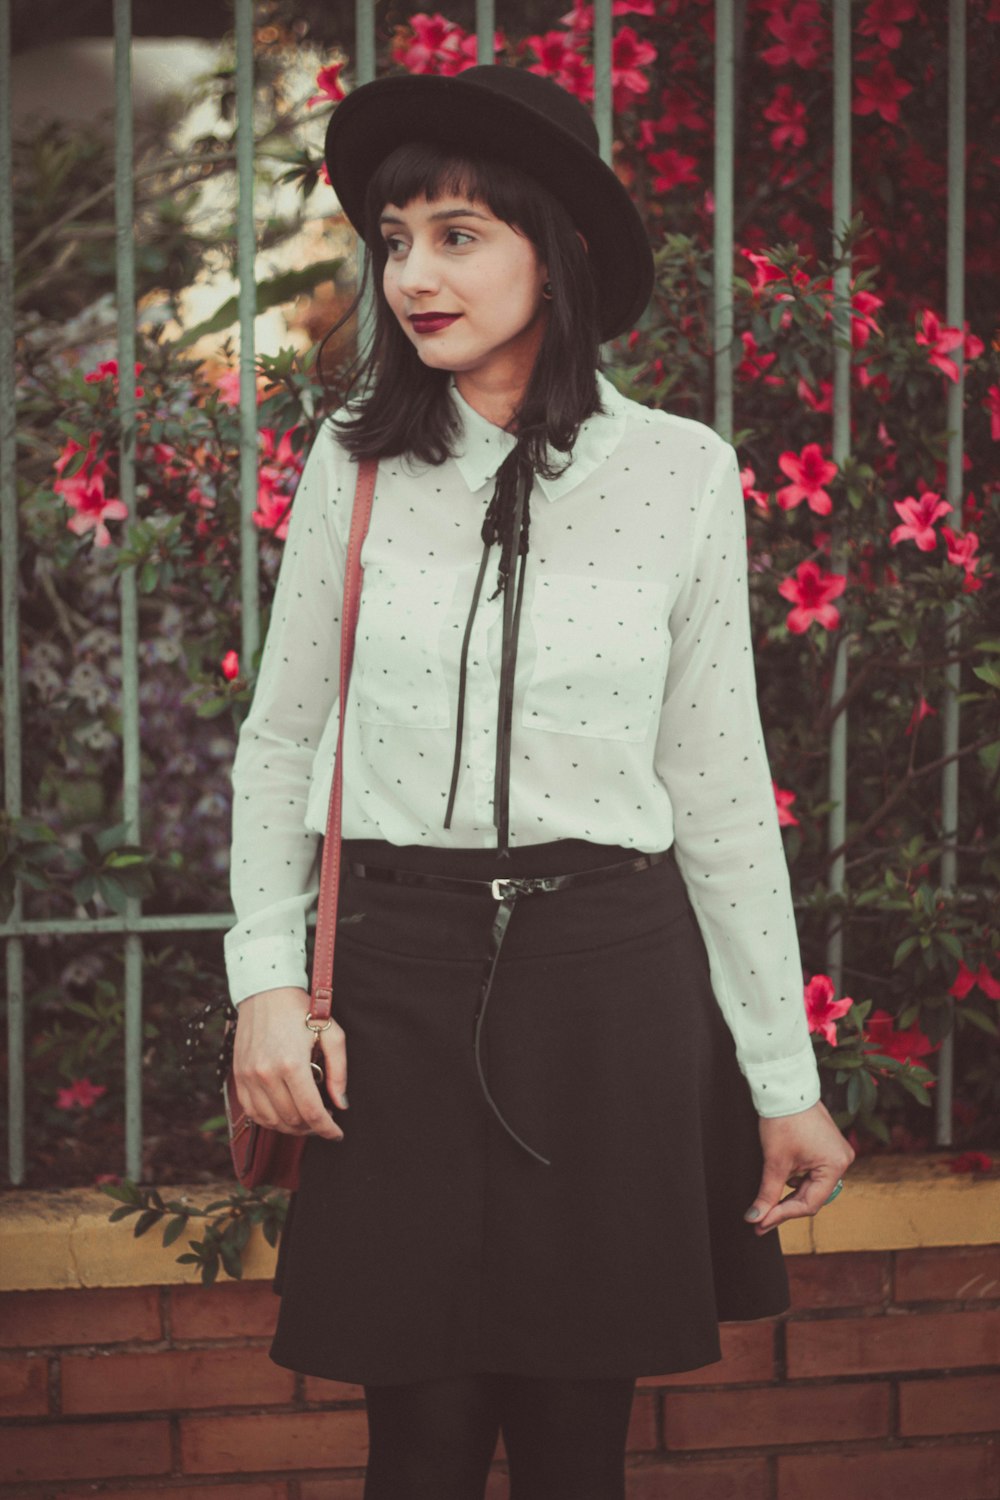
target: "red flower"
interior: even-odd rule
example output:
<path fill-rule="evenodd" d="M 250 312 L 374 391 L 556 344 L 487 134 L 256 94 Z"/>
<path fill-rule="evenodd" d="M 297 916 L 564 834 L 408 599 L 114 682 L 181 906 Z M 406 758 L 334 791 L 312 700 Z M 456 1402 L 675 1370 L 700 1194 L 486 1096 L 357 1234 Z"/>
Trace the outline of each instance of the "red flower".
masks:
<path fill-rule="evenodd" d="M 240 667 L 238 653 L 234 650 L 229 650 L 223 657 L 220 663 L 220 669 L 224 677 L 229 681 L 235 680 L 239 675 Z"/>
<path fill-rule="evenodd" d="M 1000 999 L 1000 982 L 995 978 L 984 962 L 980 964 L 978 971 L 974 973 L 963 960 L 960 960 L 957 976 L 948 993 L 958 1000 L 964 999 L 974 987 L 978 986 L 987 997 L 993 999 Z"/>
<path fill-rule="evenodd" d="M 908 725 L 904 733 L 908 736 L 913 733 L 924 718 L 933 715 L 937 715 L 938 711 L 930 705 L 926 699 L 921 696 L 913 711 Z"/>
<path fill-rule="evenodd" d="M 816 0 L 800 0 L 787 15 L 775 11 L 768 19 L 767 28 L 778 40 L 778 44 L 764 51 L 761 56 L 771 67 L 780 67 L 792 61 L 802 68 L 812 68 L 818 60 L 822 36 L 819 5 Z"/>
<path fill-rule="evenodd" d="M 926 552 L 935 549 L 938 537 L 934 529 L 934 522 L 954 508 L 949 503 L 940 499 L 939 495 L 931 491 L 926 491 L 919 498 L 908 496 L 901 502 L 894 502 L 894 508 L 905 523 L 894 528 L 890 535 L 890 544 L 894 546 L 907 539 L 913 540 L 919 549 Z"/>
<path fill-rule="evenodd" d="M 796 507 L 805 499 L 813 512 L 820 515 L 828 515 L 832 510 L 832 501 L 825 487 L 838 472 L 838 465 L 832 461 L 824 459 L 820 445 L 814 442 L 805 446 L 798 455 L 789 449 L 779 456 L 779 467 L 793 482 L 777 491 L 777 501 L 782 508 L 789 509 Z"/>
<path fill-rule="evenodd" d="M 813 977 L 805 986 L 804 999 L 810 1033 L 821 1033 L 831 1046 L 837 1046 L 836 1021 L 847 1014 L 853 1004 L 853 1000 L 846 996 L 837 1002 L 833 998 L 835 992 L 833 984 L 828 976 L 821 974 Z"/>
<path fill-rule="evenodd" d="M 97 434 L 91 434 L 88 449 L 88 458 L 76 474 L 67 479 L 60 477 L 53 485 L 54 490 L 75 513 L 67 522 L 67 527 L 77 535 L 83 535 L 89 530 L 94 530 L 94 545 L 103 548 L 111 544 L 111 536 L 105 523 L 110 519 L 126 519 L 128 514 L 126 506 L 120 499 L 106 497 L 104 479 L 108 471 L 107 462 L 96 459 Z M 73 455 L 81 451 L 81 446 L 70 438 L 55 464 L 56 471 L 61 475 Z"/>
<path fill-rule="evenodd" d="M 777 806 L 779 826 L 799 826 L 799 821 L 791 811 L 791 805 L 796 799 L 796 794 L 790 790 L 780 789 L 772 778 L 772 788 Z"/>
<path fill-rule="evenodd" d="M 984 1153 L 975 1151 L 968 1151 L 948 1160 L 948 1167 L 954 1173 L 965 1173 L 988 1172 L 993 1169 L 993 1159 Z"/>
<path fill-rule="evenodd" d="M 776 128 L 770 132 L 771 147 L 778 152 L 786 146 L 799 147 L 806 145 L 807 133 L 805 128 L 806 108 L 803 100 L 795 98 L 789 84 L 783 84 L 778 87 L 774 96 L 763 113 L 765 118 L 775 123 Z"/>
<path fill-rule="evenodd" d="M 612 47 L 612 79 L 614 108 L 618 111 L 626 109 L 636 99 L 646 94 L 650 87 L 648 78 L 639 70 L 655 61 L 657 54 L 656 48 L 650 43 L 641 39 L 632 27 L 623 27 L 614 37 Z"/>
<path fill-rule="evenodd" d="M 118 362 L 115 358 L 100 363 L 94 370 L 87 373 L 84 377 L 85 383 L 96 384 L 102 383 L 107 378 L 117 385 L 118 378 Z M 136 386 L 135 391 L 136 399 L 141 398 L 144 394 L 143 388 Z M 134 368 L 137 376 L 145 366 L 137 362 Z"/>
<path fill-rule="evenodd" d="M 781 381 L 779 376 L 767 376 L 766 372 L 777 359 L 777 353 L 764 354 L 759 352 L 757 342 L 752 332 L 746 329 L 740 336 L 744 349 L 744 356 L 736 371 L 737 378 L 744 381 L 756 380 L 764 376 L 766 384 L 780 385 Z"/>
<path fill-rule="evenodd" d="M 93 1084 L 88 1076 L 75 1081 L 67 1087 L 57 1090 L 56 1108 L 67 1110 L 78 1108 L 82 1110 L 88 1109 L 107 1091 L 106 1086 Z"/>
<path fill-rule="evenodd" d="M 857 28 L 860 35 L 876 36 L 884 47 L 893 49 L 899 46 L 902 35 L 898 22 L 912 19 L 915 12 L 915 0 L 872 0 Z"/>
<path fill-rule="evenodd" d="M 708 123 L 691 94 L 681 87 L 672 87 L 664 90 L 661 95 L 661 104 L 663 112 L 654 125 L 657 132 L 663 134 L 671 134 L 684 127 L 693 131 L 705 131 L 708 127 Z"/>
<path fill-rule="evenodd" d="M 832 411 L 832 382 L 821 379 L 819 393 L 814 392 L 804 379 L 800 377 L 797 386 L 797 394 L 802 401 L 814 411 L 824 413 Z"/>
<path fill-rule="evenodd" d="M 345 92 L 339 80 L 342 71 L 346 64 L 342 62 L 335 62 L 319 70 L 316 76 L 315 82 L 320 92 L 308 99 L 307 105 L 310 109 L 317 103 L 332 101 L 337 103 L 345 97 Z"/>
<path fill-rule="evenodd" d="M 683 154 L 673 149 L 668 149 L 658 153 L 653 153 L 647 158 L 650 166 L 657 175 L 653 184 L 655 192 L 666 193 L 678 186 L 699 183 L 699 178 L 696 171 L 697 161 L 695 157 Z"/>
<path fill-rule="evenodd" d="M 946 354 L 963 343 L 963 334 L 959 329 L 943 326 L 934 311 L 924 308 L 918 316 L 922 321 L 915 334 L 916 344 L 930 348 L 929 361 L 956 383 L 959 379 L 959 373 L 957 365 L 953 360 L 946 358 Z"/>
<path fill-rule="evenodd" d="M 867 1052 L 878 1053 L 900 1061 L 912 1063 L 938 1050 L 940 1044 L 932 1044 L 929 1039 L 916 1024 L 904 1030 L 896 1030 L 894 1018 L 886 1011 L 876 1010 L 871 1015 L 865 1028 L 865 1040 L 872 1044 L 863 1048 Z"/>
<path fill-rule="evenodd" d="M 846 576 L 823 572 L 816 562 L 808 560 L 797 566 L 795 578 L 787 578 L 778 586 L 780 596 L 796 604 L 787 617 L 787 626 L 792 633 L 802 633 L 815 621 L 828 630 L 836 629 L 840 619 L 839 611 L 830 601 L 842 594 L 846 585 Z"/>
<path fill-rule="evenodd" d="M 751 283 L 751 289 L 755 296 L 760 294 L 770 282 L 786 280 L 786 273 L 772 262 L 765 254 L 756 253 L 742 247 L 740 253 L 751 263 L 754 273 Z"/>
<path fill-rule="evenodd" d="M 984 409 L 988 410 L 990 415 L 990 436 L 993 441 L 1000 441 L 1000 385 L 991 385 L 988 389 Z"/>
<path fill-rule="evenodd" d="M 852 106 L 854 114 L 864 115 L 877 112 L 886 123 L 896 123 L 899 118 L 899 101 L 913 91 L 913 86 L 898 77 L 890 60 L 884 59 L 878 63 L 867 77 L 859 77 L 857 81 L 857 94 Z"/>

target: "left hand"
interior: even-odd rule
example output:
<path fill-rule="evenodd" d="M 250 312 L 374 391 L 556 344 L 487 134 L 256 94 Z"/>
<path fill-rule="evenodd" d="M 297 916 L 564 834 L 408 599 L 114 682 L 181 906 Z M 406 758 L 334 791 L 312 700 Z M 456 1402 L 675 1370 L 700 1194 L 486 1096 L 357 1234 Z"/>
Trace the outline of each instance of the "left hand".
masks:
<path fill-rule="evenodd" d="M 824 1204 L 855 1158 L 855 1153 L 821 1101 L 808 1109 L 777 1118 L 759 1118 L 759 1131 L 764 1154 L 764 1166 L 758 1195 L 744 1217 L 754 1225 L 754 1233 L 759 1236 L 794 1218 L 815 1215 Z M 784 1196 L 786 1186 L 797 1180 L 794 1191 Z"/>

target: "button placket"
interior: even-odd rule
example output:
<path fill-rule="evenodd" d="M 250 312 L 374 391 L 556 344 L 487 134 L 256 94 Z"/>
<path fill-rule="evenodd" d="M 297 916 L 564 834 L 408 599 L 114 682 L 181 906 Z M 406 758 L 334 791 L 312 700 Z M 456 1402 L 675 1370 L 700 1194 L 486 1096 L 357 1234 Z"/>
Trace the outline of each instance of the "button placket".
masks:
<path fill-rule="evenodd" d="M 495 625 L 499 631 L 502 597 L 490 601 L 484 591 L 475 615 L 470 642 L 467 688 L 468 737 L 468 759 L 472 767 L 475 821 L 488 826 L 492 823 L 495 764 L 497 704 L 499 679 L 490 656 L 490 635 Z"/>

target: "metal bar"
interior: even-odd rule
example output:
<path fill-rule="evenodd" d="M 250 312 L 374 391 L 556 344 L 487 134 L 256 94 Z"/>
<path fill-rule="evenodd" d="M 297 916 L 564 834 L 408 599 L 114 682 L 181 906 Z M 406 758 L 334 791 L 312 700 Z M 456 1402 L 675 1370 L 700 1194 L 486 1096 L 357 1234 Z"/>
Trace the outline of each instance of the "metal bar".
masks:
<path fill-rule="evenodd" d="M 476 20 L 477 62 L 480 66 L 493 64 L 495 59 L 495 0 L 476 0 Z"/>
<path fill-rule="evenodd" d="M 5 785 L 5 810 L 13 820 L 22 814 L 22 784 L 18 567 L 19 554 L 16 479 L 16 414 L 11 86 L 11 29 L 10 0 L 0 0 L 0 537 L 2 544 L 2 624 Z M 9 1176 L 15 1186 L 23 1182 L 25 1169 L 25 1092 L 24 1087 L 25 1027 L 22 941 L 14 937 L 6 946 L 8 1081 Z M 13 911 L 15 922 L 22 917 L 22 892 L 19 880 L 15 885 Z"/>
<path fill-rule="evenodd" d="M 965 201 L 966 197 L 966 0 L 950 0 L 949 18 L 947 192 L 948 196 L 946 321 L 949 326 L 964 328 Z M 955 757 L 942 769 L 942 851 L 940 877 L 942 890 L 952 894 L 957 888 L 957 848 L 959 812 L 959 719 L 960 663 L 954 662 L 946 668 L 942 712 L 943 755 Z M 952 352 L 959 371 L 959 381 L 948 385 L 947 408 L 948 445 L 946 498 L 960 516 L 963 492 L 964 398 L 964 350 L 961 344 Z M 938 1055 L 935 1101 L 935 1140 L 939 1146 L 951 1145 L 954 1072 L 954 1033 L 949 1029 Z M 961 607 L 956 601 L 949 608 L 944 629 L 947 655 L 957 654 L 960 644 Z M 954 1025 L 954 999 L 949 996 L 947 1002 Z"/>
<path fill-rule="evenodd" d="M 355 72 L 356 82 L 359 86 L 374 79 L 376 66 L 375 49 L 375 0 L 355 0 Z"/>
<path fill-rule="evenodd" d="M 235 13 L 237 128 L 236 150 L 238 190 L 237 227 L 240 399 L 240 442 L 239 475 L 241 507 L 241 661 L 248 670 L 257 651 L 260 637 L 259 606 L 258 542 L 253 516 L 257 503 L 257 402 L 255 360 L 255 329 L 256 303 L 254 203 L 254 91 L 253 0 L 236 0 Z"/>
<path fill-rule="evenodd" d="M 135 390 L 136 332 L 131 51 L 131 0 L 114 0 L 115 192 L 116 307 L 118 363 L 118 408 L 122 432 L 119 459 L 119 493 L 131 520 L 135 515 L 136 403 Z M 120 603 L 122 652 L 121 711 L 123 758 L 123 817 L 130 842 L 140 843 L 140 731 L 138 661 L 138 595 L 135 568 L 122 571 Z M 143 962 L 141 937 L 133 931 L 126 935 L 124 957 L 124 1041 L 126 1174 L 135 1180 L 142 1172 L 142 994 Z M 125 914 L 133 920 L 142 911 L 138 898 L 128 897 Z"/>
<path fill-rule="evenodd" d="M 207 913 L 203 914 L 175 914 L 167 916 L 145 915 L 130 918 L 124 915 L 93 918 L 11 920 L 0 925 L 0 937 L 49 935 L 66 936 L 89 934 L 157 933 L 221 930 L 231 928 L 235 920 L 234 914 Z M 310 913 L 306 921 L 315 921 L 315 913 Z"/>
<path fill-rule="evenodd" d="M 593 24 L 594 45 L 594 118 L 598 133 L 601 159 L 608 164 L 612 164 L 613 128 L 612 53 L 612 0 L 595 0 Z"/>
<path fill-rule="evenodd" d="M 720 435 L 730 441 L 733 431 L 733 369 L 734 304 L 733 285 L 734 225 L 734 95 L 735 85 L 734 0 L 715 0 L 715 98 L 713 276 L 715 400 L 714 425 Z"/>
<path fill-rule="evenodd" d="M 851 139 L 851 0 L 833 0 L 833 239 L 835 254 L 843 254 L 845 234 L 851 219 L 852 180 Z M 846 261 L 835 271 L 833 289 L 833 412 L 832 457 L 841 466 L 850 452 L 850 296 L 851 266 Z M 847 810 L 847 713 L 843 708 L 834 720 L 830 731 L 828 784 L 831 807 L 828 817 L 828 848 L 842 847 L 846 836 Z M 834 916 L 827 927 L 826 969 L 838 993 L 843 981 L 843 918 Z M 830 691 L 832 701 L 842 700 L 848 683 L 848 644 L 842 630 L 837 637 Z M 847 551 L 841 527 L 834 525 L 831 549 L 832 572 L 847 572 Z M 841 852 L 831 864 L 827 887 L 832 894 L 844 892 L 846 856 Z"/>

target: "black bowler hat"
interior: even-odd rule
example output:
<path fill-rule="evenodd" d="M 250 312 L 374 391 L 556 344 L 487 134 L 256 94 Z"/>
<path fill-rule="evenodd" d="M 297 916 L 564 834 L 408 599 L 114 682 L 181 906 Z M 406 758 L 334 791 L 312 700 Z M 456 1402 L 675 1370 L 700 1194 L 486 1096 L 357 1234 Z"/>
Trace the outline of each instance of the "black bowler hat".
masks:
<path fill-rule="evenodd" d="M 379 164 L 399 145 L 421 141 L 443 145 L 464 154 L 502 159 L 540 183 L 562 204 L 585 239 L 596 278 L 602 338 L 609 339 L 629 329 L 646 308 L 653 286 L 653 259 L 643 224 L 633 201 L 611 168 L 600 159 L 597 131 L 588 112 L 573 96 L 550 80 L 513 66 L 475 66 L 455 76 L 394 75 L 360 86 L 335 108 L 327 129 L 325 152 L 328 175 L 349 220 L 363 237 L 366 187 Z"/>

